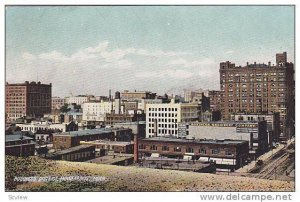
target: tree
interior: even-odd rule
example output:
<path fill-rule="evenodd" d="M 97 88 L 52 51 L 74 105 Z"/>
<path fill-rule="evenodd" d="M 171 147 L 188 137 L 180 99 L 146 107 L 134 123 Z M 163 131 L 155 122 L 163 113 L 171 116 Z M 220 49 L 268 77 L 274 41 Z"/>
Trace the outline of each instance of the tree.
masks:
<path fill-rule="evenodd" d="M 66 112 L 70 111 L 70 109 L 68 105 L 69 104 L 64 104 L 60 109 L 61 114 L 62 113 L 66 113 Z"/>

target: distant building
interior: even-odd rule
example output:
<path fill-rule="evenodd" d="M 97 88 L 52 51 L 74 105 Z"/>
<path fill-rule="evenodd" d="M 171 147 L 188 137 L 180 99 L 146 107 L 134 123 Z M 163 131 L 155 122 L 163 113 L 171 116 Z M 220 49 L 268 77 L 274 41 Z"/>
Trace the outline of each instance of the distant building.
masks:
<path fill-rule="evenodd" d="M 266 121 L 267 123 L 267 130 L 271 139 L 273 142 L 277 142 L 279 141 L 280 129 L 280 117 L 278 112 L 274 112 L 276 113 L 266 113 L 256 114 L 246 113 L 248 114 L 243 113 L 239 113 L 231 115 L 231 120 L 234 121 Z"/>
<path fill-rule="evenodd" d="M 178 137 L 178 122 L 184 122 L 199 121 L 200 116 L 201 112 L 201 105 L 194 103 L 174 103 L 174 99 L 171 103 L 157 104 L 146 104 L 146 137 L 163 136 L 173 136 Z"/>
<path fill-rule="evenodd" d="M 51 103 L 52 109 L 53 110 L 57 110 L 61 108 L 63 105 L 64 107 L 65 101 L 65 99 L 64 98 L 56 97 L 52 97 L 51 99 L 52 105 Z"/>
<path fill-rule="evenodd" d="M 74 96 L 66 97 L 65 100 L 66 103 L 71 105 L 72 104 L 81 105 L 86 102 L 89 102 L 91 98 L 92 99 L 95 97 L 91 95 L 77 95 L 79 96 Z"/>
<path fill-rule="evenodd" d="M 21 133 L 13 135 L 5 135 L 5 155 L 16 156 L 20 157 L 20 156 L 24 157 L 33 156 L 35 153 L 35 143 L 33 138 L 31 137 L 25 136 Z"/>
<path fill-rule="evenodd" d="M 183 125 L 186 125 L 186 134 L 187 134 L 186 138 L 193 139 L 191 138 L 198 139 L 205 139 L 224 140 L 228 139 L 233 140 L 244 140 L 249 142 L 249 148 L 253 155 L 259 155 L 267 151 L 268 151 L 270 145 L 269 141 L 269 137 L 267 131 L 267 125 L 266 121 L 258 121 L 260 122 L 252 121 L 243 121 L 235 122 L 231 121 L 223 122 L 193 122 L 185 124 L 183 122 Z M 183 127 L 182 124 L 179 126 Z"/>
<path fill-rule="evenodd" d="M 17 124 L 16 125 L 16 126 L 21 128 L 22 131 L 30 131 L 34 133 L 35 133 L 42 130 L 58 130 L 62 132 L 74 131 L 78 130 L 78 125 L 73 122 L 58 124 L 54 123 L 53 125 L 51 122 L 42 122 L 32 121 L 31 123 Z"/>
<path fill-rule="evenodd" d="M 139 138 L 145 138 L 146 136 L 146 121 L 136 121 L 134 122 L 126 122 L 118 123 L 114 123 L 114 126 L 118 128 L 127 128 L 131 129 L 133 134 L 136 135 L 138 135 Z"/>
<path fill-rule="evenodd" d="M 26 81 L 25 83 L 18 83 L 12 84 L 6 83 L 5 87 L 6 95 L 5 94 L 6 102 L 5 108 L 6 118 L 8 121 L 15 121 L 20 118 L 24 117 L 29 118 L 39 118 L 46 114 L 51 112 L 51 94 L 52 84 L 41 84 L 41 82 L 30 82 Z"/>
<path fill-rule="evenodd" d="M 211 90 L 213 91 L 209 91 L 210 106 L 210 110 L 212 111 L 216 111 L 221 110 L 221 91 Z"/>
<path fill-rule="evenodd" d="M 184 102 L 192 102 L 195 97 L 199 97 L 201 98 L 203 96 L 208 97 L 209 95 L 208 90 L 199 89 L 197 90 L 193 90 L 185 89 L 184 92 Z"/>
<path fill-rule="evenodd" d="M 128 123 L 140 121 L 145 121 L 145 114 L 122 114 L 106 113 L 105 116 L 105 125 L 110 126 L 112 126 L 118 123 Z"/>
<path fill-rule="evenodd" d="M 287 62 L 287 55 L 286 52 L 277 54 L 276 55 L 276 65 L 271 65 L 271 61 L 267 64 L 257 64 L 255 61 L 253 65 L 248 63 L 245 67 L 235 66 L 235 64 L 228 61 L 220 63 L 220 83 L 222 98 L 222 102 L 221 107 L 223 120 L 229 120 L 231 114 L 243 112 L 255 113 L 270 112 L 280 112 L 281 132 L 281 139 L 283 140 L 295 134 L 294 128 L 295 114 L 295 92 L 294 69 L 294 64 L 290 62 Z"/>
<path fill-rule="evenodd" d="M 157 137 L 148 138 L 139 140 L 138 146 L 138 150 L 139 158 L 141 159 L 148 156 L 157 157 L 161 157 L 159 156 L 181 159 L 198 160 L 208 162 L 215 162 L 218 168 L 231 168 L 232 170 L 237 169 L 246 164 L 249 152 L 249 145 L 247 141 L 241 140 L 190 140 L 173 138 Z"/>
<path fill-rule="evenodd" d="M 103 128 L 99 129 L 93 129 L 76 131 L 61 133 L 55 133 L 53 136 L 53 148 L 56 149 L 64 149 L 76 146 L 80 144 L 80 141 L 88 141 L 101 140 L 122 141 L 131 141 L 132 138 L 133 140 L 132 134 L 132 130 L 130 129 L 118 128 Z"/>
<path fill-rule="evenodd" d="M 120 97 L 122 100 L 133 101 L 139 100 L 142 99 L 155 99 L 156 95 L 156 93 L 153 93 L 149 91 L 137 91 L 131 92 L 127 90 L 126 90 L 122 92 L 121 91 Z"/>
<path fill-rule="evenodd" d="M 105 122 L 105 115 L 108 114 L 112 113 L 119 114 L 123 113 L 123 109 L 121 109 L 121 106 L 120 99 L 115 99 L 114 101 L 110 101 L 92 102 L 87 102 L 82 105 L 83 110 L 82 121 L 86 122 L 103 123 Z"/>
<path fill-rule="evenodd" d="M 163 99 L 160 99 L 157 98 L 153 99 L 143 99 L 139 100 L 138 105 L 138 109 L 144 111 L 145 113 L 146 109 L 146 105 L 149 104 L 161 104 L 163 103 Z"/>

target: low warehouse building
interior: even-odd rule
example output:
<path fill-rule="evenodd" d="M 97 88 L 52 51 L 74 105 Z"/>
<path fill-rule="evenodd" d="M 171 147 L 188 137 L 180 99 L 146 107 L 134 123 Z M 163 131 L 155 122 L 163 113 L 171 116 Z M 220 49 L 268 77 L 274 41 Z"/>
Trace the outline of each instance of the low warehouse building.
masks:
<path fill-rule="evenodd" d="M 153 138 L 140 139 L 138 145 L 138 150 L 139 158 L 150 156 L 153 157 L 157 157 L 162 156 L 174 158 L 194 160 L 198 160 L 206 162 L 215 162 L 217 167 L 222 168 L 231 168 L 232 170 L 237 169 L 241 167 L 247 163 L 247 161 L 249 150 L 249 142 L 242 140 L 208 140 L 204 139 L 198 140 L 191 140 L 174 138 L 156 137 L 151 137 Z"/>
<path fill-rule="evenodd" d="M 95 158 L 95 146 L 93 145 L 78 145 L 80 146 L 73 147 L 68 149 L 62 150 L 48 154 L 46 157 L 46 158 L 56 160 L 75 161 L 84 161 Z"/>

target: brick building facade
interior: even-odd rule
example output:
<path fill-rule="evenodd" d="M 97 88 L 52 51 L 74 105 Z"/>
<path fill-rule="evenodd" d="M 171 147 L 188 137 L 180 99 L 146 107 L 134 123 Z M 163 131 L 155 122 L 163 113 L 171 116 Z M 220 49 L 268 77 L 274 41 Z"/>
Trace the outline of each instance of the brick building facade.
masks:
<path fill-rule="evenodd" d="M 246 164 L 246 161 L 248 157 L 249 148 L 249 144 L 247 141 L 239 140 L 192 140 L 172 138 L 158 137 L 151 137 L 153 138 L 141 139 L 138 142 L 138 150 L 139 158 L 142 158 L 144 156 L 152 156 L 155 154 L 154 156 L 162 156 L 181 159 L 188 158 L 197 160 L 208 161 L 208 162 L 212 161 L 216 162 L 216 164 L 219 168 L 230 166 L 236 169 Z"/>
<path fill-rule="evenodd" d="M 228 61 L 220 63 L 220 76 L 221 98 L 222 102 L 221 106 L 222 116 L 223 120 L 230 120 L 230 114 L 242 112 L 258 113 L 267 112 L 280 112 L 281 130 L 281 138 L 286 138 L 294 134 L 295 106 L 295 94 L 294 71 L 294 64 L 287 61 L 286 53 L 276 54 L 276 65 L 271 65 L 271 61 L 267 64 L 256 64 L 258 63 L 251 64 L 247 63 L 247 65 L 243 67 L 239 66 L 235 66 L 235 64 Z"/>
<path fill-rule="evenodd" d="M 39 82 L 30 82 L 26 81 L 25 83 L 13 84 L 6 83 L 5 89 L 6 93 L 6 116 L 8 121 L 14 121 L 19 118 L 26 117 L 32 118 L 41 117 L 45 114 L 51 113 L 51 100 L 52 84 L 42 84 Z"/>

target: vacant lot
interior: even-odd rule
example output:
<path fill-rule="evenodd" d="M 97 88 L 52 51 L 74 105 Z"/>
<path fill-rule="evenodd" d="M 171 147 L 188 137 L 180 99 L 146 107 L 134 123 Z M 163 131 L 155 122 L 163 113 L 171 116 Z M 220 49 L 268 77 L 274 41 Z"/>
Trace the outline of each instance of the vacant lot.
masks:
<path fill-rule="evenodd" d="M 294 191 L 294 182 L 290 182 L 231 176 L 226 176 L 178 171 L 162 170 L 151 169 L 145 168 L 116 166 L 87 163 L 57 161 L 55 162 L 47 161 L 34 157 L 30 159 L 34 162 L 35 166 L 30 166 L 28 162 L 26 172 L 21 173 L 15 170 L 12 173 L 7 165 L 6 170 L 6 189 L 18 191 Z M 13 176 L 25 176 L 86 176 L 101 176 L 106 178 L 107 180 L 103 182 L 35 182 L 19 183 L 13 184 L 9 187 L 7 182 L 12 182 Z M 10 163 L 14 162 L 14 165 L 18 164 L 19 159 L 11 157 Z M 42 170 L 38 170 L 40 165 Z"/>

